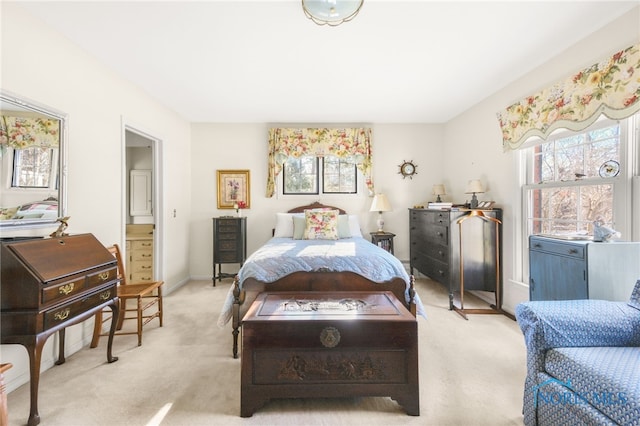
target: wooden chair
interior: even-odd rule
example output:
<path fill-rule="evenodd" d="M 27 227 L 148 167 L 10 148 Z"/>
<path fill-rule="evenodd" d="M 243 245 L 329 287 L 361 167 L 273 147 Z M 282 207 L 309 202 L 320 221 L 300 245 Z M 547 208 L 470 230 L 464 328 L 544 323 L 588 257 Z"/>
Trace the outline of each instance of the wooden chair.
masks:
<path fill-rule="evenodd" d="M 161 328 L 163 325 L 163 314 L 162 291 L 163 281 L 158 281 L 138 283 L 128 283 L 119 245 L 115 244 L 107 249 L 117 258 L 118 277 L 120 282 L 117 288 L 117 293 L 119 300 L 120 308 L 118 318 L 116 335 L 124 335 L 137 334 L 138 338 L 138 347 L 142 342 L 142 327 L 155 318 L 159 318 Z M 110 316 L 103 319 L 103 310 L 95 315 L 94 333 L 90 347 L 97 347 L 100 336 L 104 336 L 109 334 L 102 332 L 103 327 L 103 323 L 109 320 Z M 137 319 L 137 327 L 136 331 L 122 331 L 123 321 L 132 319 Z M 131 299 L 135 300 L 136 304 L 135 308 L 127 308 L 127 302 Z M 150 313 L 145 312 L 147 309 L 157 305 L 157 309 Z M 131 315 L 134 311 L 136 315 Z"/>

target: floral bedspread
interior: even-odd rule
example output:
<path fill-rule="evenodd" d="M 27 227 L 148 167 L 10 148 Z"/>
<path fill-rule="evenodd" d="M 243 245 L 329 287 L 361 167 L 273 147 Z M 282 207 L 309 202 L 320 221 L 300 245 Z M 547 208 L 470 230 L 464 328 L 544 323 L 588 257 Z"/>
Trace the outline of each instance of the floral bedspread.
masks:
<path fill-rule="evenodd" d="M 241 286 L 246 278 L 253 278 L 265 282 L 272 282 L 294 272 L 303 271 L 309 272 L 324 269 L 341 272 L 354 272 L 374 282 L 384 282 L 400 276 L 407 284 L 407 290 L 405 296 L 409 301 L 409 291 L 410 277 L 401 262 L 390 253 L 380 248 L 361 237 L 354 237 L 335 240 L 295 240 L 291 238 L 272 238 L 248 258 L 238 273 Z M 233 286 L 231 286 L 218 320 L 218 325 L 222 327 L 231 319 L 233 302 Z M 426 317 L 422 303 L 416 293 L 415 301 L 418 314 Z"/>

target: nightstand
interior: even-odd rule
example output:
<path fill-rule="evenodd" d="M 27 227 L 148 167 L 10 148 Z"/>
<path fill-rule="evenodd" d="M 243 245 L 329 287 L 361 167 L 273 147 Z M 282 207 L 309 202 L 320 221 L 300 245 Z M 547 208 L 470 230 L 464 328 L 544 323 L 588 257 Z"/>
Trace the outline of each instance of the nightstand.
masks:
<path fill-rule="evenodd" d="M 215 287 L 215 280 L 221 281 L 222 278 L 231 278 L 235 277 L 236 273 L 223 273 L 221 269 L 221 264 L 236 263 L 242 266 L 246 258 L 246 217 L 236 217 L 224 216 L 217 218 L 213 218 L 213 284 Z"/>
<path fill-rule="evenodd" d="M 395 234 L 383 231 L 383 232 L 370 232 L 371 238 L 371 242 L 376 245 L 392 254 L 394 253 L 393 244 L 393 239 L 395 236 Z"/>

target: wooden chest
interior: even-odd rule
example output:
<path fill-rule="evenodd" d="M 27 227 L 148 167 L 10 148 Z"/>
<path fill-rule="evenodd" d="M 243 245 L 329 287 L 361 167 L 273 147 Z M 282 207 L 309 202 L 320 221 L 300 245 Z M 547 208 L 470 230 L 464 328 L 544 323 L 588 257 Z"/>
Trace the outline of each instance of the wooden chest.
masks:
<path fill-rule="evenodd" d="M 274 292 L 260 294 L 244 317 L 242 328 L 241 417 L 249 417 L 271 398 L 388 396 L 403 406 L 408 415 L 419 415 L 418 345 L 416 318 L 389 292 L 314 292 L 296 293 Z"/>

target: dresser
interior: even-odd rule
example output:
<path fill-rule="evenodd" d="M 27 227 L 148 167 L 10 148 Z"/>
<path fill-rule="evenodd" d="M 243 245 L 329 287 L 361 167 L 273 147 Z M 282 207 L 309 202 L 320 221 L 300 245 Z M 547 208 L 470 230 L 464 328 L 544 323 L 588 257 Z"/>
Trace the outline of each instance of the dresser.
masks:
<path fill-rule="evenodd" d="M 530 301 L 547 300 L 596 299 L 619 301 L 628 301 L 635 283 L 640 277 L 640 242 L 599 242 L 562 239 L 533 235 L 529 237 L 529 283 Z"/>
<path fill-rule="evenodd" d="M 222 264 L 238 264 L 242 266 L 246 258 L 246 217 L 223 217 L 213 218 L 213 283 L 214 287 L 217 278 L 219 282 L 223 278 L 234 277 L 236 274 L 226 273 L 222 273 Z"/>
<path fill-rule="evenodd" d="M 48 337 L 58 331 L 60 339 L 58 364 L 64 363 L 64 331 L 66 327 L 88 319 L 106 307 L 111 307 L 114 319 L 118 317 L 117 283 L 117 261 L 91 233 L 57 238 L 35 239 L 3 243 L 0 249 L 0 311 L 1 321 L 0 332 L 2 344 L 19 344 L 25 347 L 29 355 L 31 404 L 28 425 L 36 425 L 41 421 L 38 412 L 38 390 L 42 349 Z M 113 357 L 111 351 L 116 322 L 112 321 L 107 348 L 107 362 L 113 362 L 118 359 Z"/>
<path fill-rule="evenodd" d="M 153 236 L 154 224 L 131 224 L 126 226 L 126 268 L 127 278 L 130 283 L 150 282 L 154 280 L 153 264 L 153 260 L 154 245 Z"/>
<path fill-rule="evenodd" d="M 409 209 L 410 245 L 410 266 L 411 274 L 416 270 L 445 286 L 449 293 L 449 308 L 454 309 L 454 293 L 460 290 L 461 277 L 464 276 L 464 291 L 477 290 L 493 292 L 501 291 L 501 226 L 486 218 L 502 221 L 502 210 L 496 209 L 481 211 L 485 219 L 472 215 L 472 210 Z"/>

